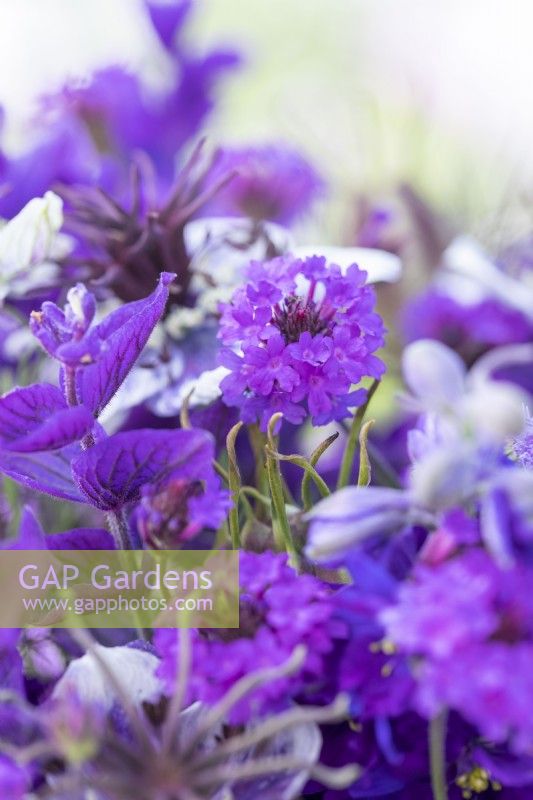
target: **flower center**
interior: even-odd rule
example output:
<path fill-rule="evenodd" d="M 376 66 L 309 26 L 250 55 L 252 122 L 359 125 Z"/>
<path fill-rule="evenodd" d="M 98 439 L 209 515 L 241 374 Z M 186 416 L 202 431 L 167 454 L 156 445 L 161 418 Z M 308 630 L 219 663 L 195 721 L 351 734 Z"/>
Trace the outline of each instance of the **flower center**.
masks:
<path fill-rule="evenodd" d="M 313 336 L 320 333 L 331 334 L 331 318 L 334 314 L 325 314 L 324 309 L 312 300 L 308 300 L 291 295 L 286 298 L 283 302 L 274 306 L 272 322 L 282 334 L 287 344 L 299 341 L 301 333 L 308 332 Z"/>

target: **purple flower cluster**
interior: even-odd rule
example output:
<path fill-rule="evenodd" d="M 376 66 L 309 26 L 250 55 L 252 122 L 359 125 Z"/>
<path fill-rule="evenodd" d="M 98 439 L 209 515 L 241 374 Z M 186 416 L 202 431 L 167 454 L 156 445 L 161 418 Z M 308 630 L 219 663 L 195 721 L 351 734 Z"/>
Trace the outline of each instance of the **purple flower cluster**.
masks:
<path fill-rule="evenodd" d="M 275 680 L 255 691 L 232 709 L 231 723 L 239 723 L 260 717 L 269 710 L 286 707 L 291 699 L 316 689 L 325 679 L 324 670 L 327 656 L 332 649 L 335 639 L 344 633 L 343 623 L 334 621 L 334 606 L 329 588 L 311 575 L 298 575 L 288 564 L 286 554 L 241 552 L 240 561 L 240 627 L 234 630 L 199 630 L 194 632 L 191 674 L 189 685 L 189 701 L 199 701 L 211 705 L 220 700 L 239 680 L 254 670 L 283 664 L 299 644 L 306 648 L 306 657 L 300 670 L 292 676 Z M 156 633 L 155 642 L 162 660 L 158 673 L 169 689 L 175 681 L 179 640 L 175 631 L 163 629 Z"/>
<path fill-rule="evenodd" d="M 418 565 L 410 579 L 399 590 L 397 603 L 380 613 L 387 635 L 401 651 L 411 657 L 417 681 L 416 706 L 425 716 L 434 717 L 443 707 L 457 710 L 488 739 L 497 742 L 510 741 L 515 753 L 530 753 L 533 746 L 533 729 L 528 707 L 523 700 L 533 692 L 532 660 L 533 656 L 533 606 L 528 588 L 532 579 L 531 567 L 521 564 L 509 569 L 500 569 L 486 552 L 476 547 L 434 566 Z"/>
<path fill-rule="evenodd" d="M 366 274 L 353 263 L 346 271 L 318 256 L 300 260 L 286 255 L 266 263 L 252 262 L 248 268 L 246 285 L 236 291 L 230 303 L 223 305 L 219 336 L 226 347 L 220 360 L 232 372 L 222 382 L 223 399 L 227 405 L 239 407 L 242 419 L 247 422 L 260 421 L 263 428 L 274 412 L 282 412 L 288 421 L 298 425 L 309 413 L 315 426 L 350 417 L 352 408 L 362 404 L 367 393 L 361 389 L 351 390 L 364 376 L 381 377 L 385 366 L 373 353 L 384 344 L 384 328 L 381 319 L 374 311 L 375 297 L 373 289 L 365 283 Z"/>

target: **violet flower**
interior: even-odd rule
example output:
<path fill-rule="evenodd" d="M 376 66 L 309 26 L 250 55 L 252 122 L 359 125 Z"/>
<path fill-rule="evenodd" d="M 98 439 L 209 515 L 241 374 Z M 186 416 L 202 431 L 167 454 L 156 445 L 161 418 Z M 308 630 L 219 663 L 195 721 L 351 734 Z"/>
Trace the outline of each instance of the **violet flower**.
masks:
<path fill-rule="evenodd" d="M 58 92 L 43 97 L 38 120 L 41 137 L 33 149 L 14 159 L 3 158 L 0 178 L 14 189 L 1 198 L 0 211 L 11 217 L 31 198 L 58 184 L 82 184 L 102 187 L 123 199 L 133 155 L 141 151 L 154 166 L 159 179 L 159 190 L 167 192 L 174 179 L 176 156 L 198 133 L 214 106 L 215 89 L 224 74 L 238 65 L 239 57 L 233 50 L 220 48 L 198 56 L 183 40 L 185 23 L 193 4 L 175 0 L 162 11 L 155 2 L 146 2 L 146 19 L 161 43 L 167 63 L 166 87 L 148 90 L 136 75 L 118 66 L 112 66 L 95 72 L 88 82 L 71 81 Z"/>
<path fill-rule="evenodd" d="M 350 408 L 362 404 L 366 395 L 363 390 L 351 390 L 366 374 L 378 378 L 384 372 L 384 365 L 373 353 L 383 344 L 384 328 L 378 315 L 373 311 L 374 293 L 365 283 L 366 276 L 354 263 L 344 272 L 337 265 L 327 265 L 325 258 L 314 256 L 302 261 L 286 256 L 266 263 L 252 262 L 247 271 L 248 284 L 236 291 L 231 302 L 223 306 L 220 336 L 226 347 L 221 356 L 222 362 L 231 372 L 221 383 L 224 403 L 239 407 L 243 421 L 254 422 L 259 419 L 263 428 L 273 413 L 281 410 L 290 422 L 299 423 L 309 413 L 315 426 L 351 416 Z M 241 347 L 241 353 L 235 352 L 234 347 Z"/>
<path fill-rule="evenodd" d="M 333 620 L 334 604 L 326 586 L 310 575 L 298 575 L 287 563 L 286 555 L 270 553 L 257 554 L 242 552 L 240 562 L 241 597 L 240 602 L 240 627 L 236 630 L 193 631 L 192 669 L 187 696 L 189 701 L 199 701 L 210 706 L 217 703 L 232 686 L 257 666 L 274 668 L 284 662 L 298 645 L 305 646 L 306 656 L 299 670 L 290 677 L 271 682 L 248 696 L 245 702 L 234 705 L 230 720 L 235 724 L 255 719 L 277 709 L 286 707 L 291 698 L 303 696 L 322 680 L 325 661 L 337 635 L 341 635 L 342 625 L 335 625 Z M 162 660 L 158 673 L 167 687 L 175 681 L 177 654 L 180 642 L 174 630 L 161 629 L 156 632 L 155 643 Z"/>
<path fill-rule="evenodd" d="M 51 698 L 32 712 L 41 736 L 29 750 L 12 745 L 9 752 L 20 760 L 31 757 L 38 798 L 53 800 L 79 800 L 89 788 L 101 800 L 125 800 L 133 795 L 140 800 L 151 800 L 155 793 L 164 800 L 179 796 L 212 800 L 220 800 L 229 794 L 239 800 L 259 795 L 266 800 L 296 800 L 310 776 L 330 786 L 343 786 L 353 781 L 358 771 L 353 766 L 332 770 L 318 763 L 322 738 L 317 724 L 338 721 L 347 713 L 343 697 L 326 707 L 290 708 L 283 713 L 235 731 L 226 724 L 234 704 L 240 703 L 252 690 L 289 675 L 300 667 L 303 656 L 299 649 L 289 660 L 276 667 L 257 668 L 239 681 L 212 709 L 198 703 L 184 708 L 184 690 L 191 675 L 184 665 L 165 699 L 160 701 L 162 688 L 156 673 L 157 658 L 144 646 L 102 648 L 87 635 L 77 635 L 88 652 L 72 662 L 55 688 Z M 188 647 L 188 633 L 180 632 L 183 647 Z"/>
<path fill-rule="evenodd" d="M 413 668 L 417 684 L 417 707 L 424 715 L 432 717 L 444 706 L 457 710 L 490 740 L 498 742 L 510 741 L 512 749 L 518 753 L 530 752 L 533 733 L 529 715 L 522 699 L 530 695 L 532 646 L 531 604 L 526 586 L 531 580 L 530 567 L 518 564 L 510 569 L 500 569 L 489 555 L 478 548 L 473 548 L 439 565 L 429 567 L 421 565 L 415 569 L 412 580 L 400 588 L 397 603 L 380 614 L 388 636 L 403 652 L 417 658 Z M 513 682 L 506 678 L 512 672 Z"/>
<path fill-rule="evenodd" d="M 312 204 L 324 191 L 324 183 L 311 165 L 297 152 L 283 144 L 242 148 L 221 148 L 218 152 L 212 169 L 207 177 L 208 183 L 214 182 L 229 171 L 235 173 L 235 178 L 222 191 L 218 192 L 208 206 L 209 214 L 244 216 L 256 221 L 272 221 L 288 227 L 309 209 Z"/>

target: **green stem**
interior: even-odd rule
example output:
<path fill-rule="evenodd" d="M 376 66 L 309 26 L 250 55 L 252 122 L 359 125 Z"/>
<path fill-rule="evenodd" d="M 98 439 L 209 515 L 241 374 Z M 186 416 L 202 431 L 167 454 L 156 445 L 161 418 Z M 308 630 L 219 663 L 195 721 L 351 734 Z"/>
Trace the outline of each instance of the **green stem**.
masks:
<path fill-rule="evenodd" d="M 309 471 L 305 471 L 302 481 L 301 488 L 301 499 L 305 510 L 309 510 L 312 507 L 313 501 L 310 489 L 311 487 L 311 476 Z M 309 459 L 309 463 L 315 468 L 320 458 L 333 443 L 337 440 L 339 433 L 337 432 L 330 436 L 325 440 L 314 450 Z M 329 486 L 328 488 L 328 495 L 329 493 Z"/>
<path fill-rule="evenodd" d="M 345 447 L 337 481 L 337 489 L 341 489 L 349 484 L 357 447 L 361 425 L 372 398 L 379 384 L 379 380 L 375 380 L 368 391 L 367 399 L 364 405 L 359 408 L 353 417 Z"/>
<path fill-rule="evenodd" d="M 299 557 L 293 540 L 289 522 L 287 517 L 281 472 L 278 459 L 272 454 L 276 449 L 276 444 L 273 432 L 277 422 L 282 418 L 282 414 L 278 412 L 272 416 L 269 423 L 267 437 L 268 445 L 265 449 L 266 455 L 266 467 L 272 501 L 272 511 L 274 535 L 278 545 L 288 552 L 295 567 L 299 564 Z"/>
<path fill-rule="evenodd" d="M 448 800 L 448 796 L 446 780 L 446 751 L 447 711 L 445 710 L 429 722 L 429 747 L 430 763 L 431 781 L 433 796 L 434 800 Z"/>
<path fill-rule="evenodd" d="M 228 474 L 229 488 L 232 494 L 233 505 L 229 512 L 228 525 L 233 549 L 238 550 L 240 546 L 239 496 L 240 498 L 241 479 L 235 451 L 235 441 L 239 431 L 243 424 L 242 422 L 238 422 L 229 432 L 226 439 L 226 445 L 228 456 Z"/>
<path fill-rule="evenodd" d="M 259 492 L 264 495 L 268 493 L 268 478 L 265 463 L 265 449 L 266 438 L 257 425 L 249 425 L 247 430 L 251 447 L 253 452 L 255 463 L 255 485 Z"/>

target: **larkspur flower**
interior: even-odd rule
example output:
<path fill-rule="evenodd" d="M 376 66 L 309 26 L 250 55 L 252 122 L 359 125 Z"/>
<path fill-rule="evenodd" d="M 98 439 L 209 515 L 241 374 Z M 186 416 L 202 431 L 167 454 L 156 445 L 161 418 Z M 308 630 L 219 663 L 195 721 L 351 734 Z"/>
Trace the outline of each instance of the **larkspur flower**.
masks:
<path fill-rule="evenodd" d="M 281 410 L 290 421 L 300 422 L 306 413 L 311 415 L 313 424 L 320 425 L 350 416 L 350 409 L 363 403 L 366 393 L 362 390 L 351 391 L 352 384 L 360 381 L 363 376 L 380 377 L 385 369 L 382 363 L 373 353 L 383 344 L 384 327 L 374 309 L 374 292 L 365 282 L 366 274 L 353 264 L 344 270 L 318 256 L 301 259 L 285 256 L 266 262 L 251 262 L 247 270 L 247 285 L 236 291 L 230 303 L 223 305 L 220 336 L 226 346 L 221 355 L 222 362 L 231 372 L 221 383 L 223 398 L 228 405 L 239 407 L 244 421 L 253 422 L 259 419 L 264 427 L 270 415 Z M 240 345 L 241 353 L 234 351 Z"/>
<path fill-rule="evenodd" d="M 275 681 L 252 693 L 246 701 L 233 707 L 231 721 L 237 723 L 260 717 L 276 709 L 286 707 L 291 698 L 305 696 L 306 691 L 310 694 L 321 680 L 326 657 L 342 627 L 333 625 L 333 604 L 327 586 L 311 575 L 298 575 L 287 563 L 286 555 L 267 552 L 260 554 L 242 552 L 240 560 L 240 626 L 238 630 L 216 631 L 197 630 L 193 634 L 193 661 L 188 698 L 211 705 L 217 703 L 232 686 L 255 667 L 275 667 L 284 662 L 298 644 L 306 647 L 306 658 L 297 673 L 289 678 Z M 174 682 L 179 642 L 175 631 L 163 629 L 156 632 L 155 642 L 162 659 L 159 674 L 167 686 Z"/>

